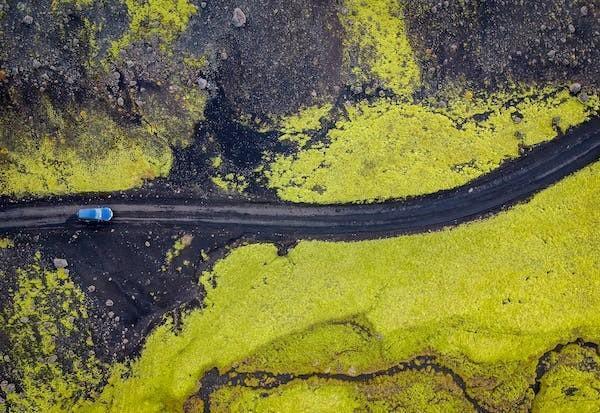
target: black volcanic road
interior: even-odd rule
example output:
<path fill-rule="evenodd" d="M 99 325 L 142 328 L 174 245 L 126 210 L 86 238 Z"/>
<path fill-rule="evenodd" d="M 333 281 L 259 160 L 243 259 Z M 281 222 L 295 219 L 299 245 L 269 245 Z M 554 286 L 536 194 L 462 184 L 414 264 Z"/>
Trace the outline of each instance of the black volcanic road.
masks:
<path fill-rule="evenodd" d="M 488 215 L 527 199 L 532 195 L 600 158 L 600 117 L 570 131 L 564 136 L 536 147 L 518 159 L 507 162 L 495 171 L 458 188 L 420 197 L 373 204 L 358 204 L 315 206 L 302 204 L 270 203 L 251 203 L 211 204 L 196 200 L 138 200 L 112 204 L 109 197 L 95 199 L 93 204 L 110 206 L 116 214 L 110 226 L 135 225 L 205 226 L 212 229 L 232 229 L 267 237 L 294 236 L 301 238 L 366 238 L 384 235 L 423 232 L 457 224 Z M 90 204 L 71 203 L 58 203 L 14 205 L 0 209 L 0 232 L 70 226 L 81 227 L 72 217 L 78 209 Z"/>

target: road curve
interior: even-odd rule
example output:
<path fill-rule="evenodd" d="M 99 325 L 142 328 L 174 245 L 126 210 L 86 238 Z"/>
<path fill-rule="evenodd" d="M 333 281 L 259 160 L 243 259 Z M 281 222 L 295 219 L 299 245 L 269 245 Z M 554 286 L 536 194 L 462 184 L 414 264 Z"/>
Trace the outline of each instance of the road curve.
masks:
<path fill-rule="evenodd" d="M 389 234 L 400 234 L 430 231 L 487 216 L 527 199 L 539 191 L 600 158 L 600 118 L 596 118 L 571 130 L 566 135 L 536 147 L 518 159 L 507 162 L 494 171 L 458 188 L 419 197 L 373 204 L 357 204 L 314 206 L 303 204 L 275 203 L 208 203 L 197 200 L 153 200 L 151 204 L 137 200 L 111 204 L 110 198 L 96 199 L 96 204 L 110 206 L 116 214 L 109 226 L 138 225 L 200 226 L 209 229 L 226 229 L 256 234 L 265 237 L 292 236 L 302 238 L 369 238 Z M 84 225 L 73 220 L 73 215 L 79 208 L 90 206 L 72 202 L 29 205 L 14 205 L 0 209 L 0 232 L 9 232 Z"/>

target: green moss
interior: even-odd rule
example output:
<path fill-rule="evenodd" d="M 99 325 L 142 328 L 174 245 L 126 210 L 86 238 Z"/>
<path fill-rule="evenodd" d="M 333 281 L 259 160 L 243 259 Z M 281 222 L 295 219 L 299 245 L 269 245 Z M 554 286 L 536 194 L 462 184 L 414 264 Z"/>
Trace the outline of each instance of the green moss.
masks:
<path fill-rule="evenodd" d="M 174 259 L 179 256 L 184 249 L 191 245 L 192 239 L 193 241 L 193 236 L 189 234 L 185 234 L 180 237 L 175 241 L 173 245 L 166 254 L 165 259 L 166 264 L 171 264 Z"/>
<path fill-rule="evenodd" d="M 90 350 L 94 347 L 87 321 L 88 315 L 84 303 L 84 296 L 80 289 L 71 281 L 67 271 L 62 269 L 51 271 L 41 267 L 38 254 L 34 264 L 17 270 L 17 288 L 11 295 L 10 303 L 2 310 L 3 333 L 9 343 L 8 354 L 14 376 L 18 383 L 20 391 L 7 393 L 7 402 L 12 412 L 59 412 L 68 411 L 75 401 L 84 395 L 93 397 L 102 377 L 101 365 Z"/>
<path fill-rule="evenodd" d="M 228 173 L 223 175 L 219 174 L 211 177 L 212 183 L 218 188 L 224 191 L 229 192 L 236 192 L 240 193 L 244 191 L 248 186 L 245 176 L 232 173 Z"/>
<path fill-rule="evenodd" d="M 595 164 L 536 196 L 531 202 L 486 220 L 435 233 L 352 243 L 303 241 L 285 256 L 278 256 L 276 246 L 259 244 L 238 248 L 201 278 L 207 293 L 204 309 L 190 312 L 183 321 L 183 330 L 175 336 L 169 323 L 157 328 L 147 341 L 141 357 L 133 365 L 128 379 L 115 378 L 95 404 L 86 407 L 83 411 L 104 411 L 108 402 L 112 411 L 180 411 L 185 400 L 194 392 L 203 373 L 216 366 L 223 372 L 254 355 L 255 360 L 272 343 L 328 323 L 360 321 L 371 335 L 381 341 L 382 356 L 373 357 L 374 351 L 359 351 L 354 361 L 354 371 L 358 373 L 386 363 L 410 359 L 417 354 L 434 354 L 468 380 L 469 386 L 480 386 L 487 379 L 480 371 L 508 372 L 503 366 L 510 365 L 514 374 L 496 378 L 488 402 L 513 405 L 528 393 L 527 384 L 535 375 L 536 359 L 557 343 L 580 337 L 593 341 L 600 341 L 600 325 L 594 321 L 600 307 L 600 279 L 596 259 L 600 238 L 593 224 L 600 219 L 595 197 L 600 188 L 600 164 Z M 292 343 L 281 347 L 281 359 L 288 361 L 312 344 L 321 340 L 339 349 L 349 335 L 332 330 L 306 341 L 306 346 Z M 323 358 L 313 354 L 310 367 L 317 371 L 331 366 L 326 353 Z M 308 369 L 306 356 L 289 365 L 289 369 Z M 348 357 L 340 359 L 344 368 L 353 360 Z M 350 347 L 361 340 L 347 340 Z"/>
<path fill-rule="evenodd" d="M 193 140 L 195 124 L 204 120 L 204 112 L 208 96 L 208 92 L 188 87 L 181 87 L 177 86 L 175 91 L 169 93 L 156 91 L 149 92 L 138 98 L 143 99 L 143 105 L 137 109 L 144 120 L 147 131 L 171 146 L 187 147 Z"/>
<path fill-rule="evenodd" d="M 394 0 L 346 0 L 343 5 L 348 12 L 339 16 L 345 30 L 344 43 L 344 62 L 356 83 L 370 83 L 373 75 L 380 80 L 382 86 L 392 89 L 398 96 L 409 97 L 420 82 L 420 70 L 414 58 L 413 52 L 405 32 L 404 20 L 402 3 Z"/>
<path fill-rule="evenodd" d="M 67 6 L 74 6 L 80 10 L 91 5 L 92 5 L 94 0 L 51 0 L 51 10 L 54 11 L 62 7 Z"/>
<path fill-rule="evenodd" d="M 135 41 L 153 39 L 158 39 L 164 47 L 174 41 L 179 34 L 185 30 L 192 15 L 197 12 L 197 7 L 188 0 L 125 0 L 130 20 L 129 27 L 125 34 L 118 40 L 113 43 L 110 50 L 113 57 L 117 57 L 120 50 Z"/>
<path fill-rule="evenodd" d="M 5 148 L 0 153 L 0 194 L 19 197 L 30 194 L 38 195 L 110 191 L 126 189 L 141 185 L 145 180 L 168 174 L 172 161 L 172 155 L 169 147 L 155 138 L 140 126 L 119 124 L 109 115 L 96 107 L 87 107 L 79 112 L 71 109 L 57 111 L 47 102 L 45 112 L 40 115 L 43 127 L 39 128 L 13 114 L 5 114 L 1 121 L 0 136 L 0 147 Z"/>
<path fill-rule="evenodd" d="M 0 239 L 0 249 L 5 249 L 12 248 L 14 247 L 14 243 L 12 239 L 4 237 L 3 237 L 1 238 Z"/>
<path fill-rule="evenodd" d="M 571 412 L 575 413 L 596 412 L 600 409 L 600 399 L 598 395 L 600 388 L 600 373 L 598 369 L 600 358 L 594 349 L 571 345 L 562 350 L 559 354 L 554 356 L 550 362 L 549 370 L 542 378 L 540 391 L 535 400 L 533 412 Z"/>
<path fill-rule="evenodd" d="M 245 388 L 226 388 L 218 392 L 214 398 L 214 408 L 211 403 L 211 411 L 218 412 L 247 411 L 268 412 L 352 412 L 365 404 L 365 400 L 358 395 L 352 387 L 341 383 L 333 383 L 322 380 L 309 380 L 290 384 L 272 391 L 256 390 Z"/>
<path fill-rule="evenodd" d="M 567 91 L 525 89 L 508 93 L 500 93 L 490 98 L 471 99 L 457 98 L 445 110 L 414 104 L 399 104 L 387 99 L 347 107 L 347 119 L 340 120 L 328 133 L 329 142 L 310 145 L 293 155 L 277 155 L 264 172 L 268 182 L 267 186 L 276 190 L 281 199 L 297 202 L 326 203 L 364 201 L 402 197 L 434 192 L 463 184 L 499 166 L 503 160 L 519 156 L 519 148 L 536 144 L 556 137 L 555 125 L 565 130 L 586 120 L 592 109 L 569 95 Z M 476 120 L 479 113 L 486 113 L 487 120 Z M 518 98 L 520 102 L 511 106 L 505 104 Z M 517 112 L 520 117 L 518 123 L 513 120 Z"/>
<path fill-rule="evenodd" d="M 345 29 L 345 63 L 355 77 L 348 82 L 368 85 L 383 86 L 393 90 L 395 97 L 346 106 L 347 115 L 328 131 L 326 138 L 312 142 L 311 137 L 322 128 L 319 121 L 326 113 L 328 106 L 312 108 L 280 121 L 281 139 L 298 143 L 298 152 L 290 154 L 265 154 L 265 164 L 256 170 L 265 176 L 267 186 L 275 190 L 281 199 L 296 202 L 323 203 L 362 202 L 424 194 L 461 185 L 495 168 L 505 159 L 517 157 L 522 149 L 550 139 L 598 112 L 598 97 L 594 96 L 585 104 L 562 89 L 513 85 L 497 93 L 476 93 L 448 85 L 438 96 L 415 103 L 412 95 L 419 82 L 419 70 L 406 34 L 401 2 L 390 0 L 346 0 L 340 19 Z"/>
<path fill-rule="evenodd" d="M 474 410 L 462 396 L 460 388 L 446 377 L 437 374 L 406 371 L 390 376 L 384 376 L 358 382 L 345 382 L 340 380 L 312 378 L 305 380 L 297 380 L 270 390 L 245 387 L 226 387 L 218 390 L 211 398 L 211 411 L 220 412 L 243 411 L 266 412 L 351 412 L 359 411 L 382 412 L 396 411 L 411 412 L 466 412 Z"/>

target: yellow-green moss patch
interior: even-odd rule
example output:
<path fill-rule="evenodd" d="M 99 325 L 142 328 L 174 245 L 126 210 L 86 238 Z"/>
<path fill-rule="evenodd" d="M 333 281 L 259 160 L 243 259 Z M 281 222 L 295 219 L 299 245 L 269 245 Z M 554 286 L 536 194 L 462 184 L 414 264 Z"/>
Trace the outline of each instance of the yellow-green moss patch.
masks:
<path fill-rule="evenodd" d="M 183 330 L 175 336 L 169 323 L 157 328 L 147 341 L 141 358 L 133 364 L 131 375 L 127 380 L 115 379 L 92 408 L 101 412 L 108 402 L 113 411 L 179 411 L 187 397 L 197 390 L 199 377 L 213 366 L 225 371 L 273 342 L 320 324 L 360 317 L 367 322 L 368 332 L 383 342 L 383 355 L 375 359 L 366 352 L 357 353 L 355 371 L 359 373 L 384 360 L 402 361 L 421 353 L 442 355 L 461 376 L 468 377 L 473 385 L 493 379 L 493 397 L 511 405 L 527 394 L 527 384 L 535 375 L 536 358 L 559 342 L 569 341 L 579 336 L 592 341 L 600 341 L 600 324 L 594 321 L 600 308 L 600 272 L 596 253 L 600 246 L 600 237 L 595 229 L 600 221 L 600 212 L 596 207 L 596 195 L 600 188 L 600 165 L 593 165 L 536 196 L 531 202 L 487 220 L 436 233 L 354 243 L 302 242 L 285 256 L 278 256 L 276 246 L 259 244 L 238 248 L 201 278 L 207 293 L 204 309 L 188 313 L 183 322 Z M 490 378 L 471 368 L 472 363 L 493 374 L 509 364 L 517 374 Z M 331 346 L 339 345 L 335 337 L 346 337 L 332 334 Z M 324 360 L 311 367 L 318 371 Z"/>
<path fill-rule="evenodd" d="M 14 243 L 12 239 L 5 237 L 0 237 L 0 249 L 5 249 L 12 248 L 14 247 Z"/>
<path fill-rule="evenodd" d="M 0 194 L 13 196 L 59 194 L 83 192 L 97 192 L 121 190 L 139 186 L 147 179 L 168 175 L 172 161 L 172 155 L 170 147 L 146 131 L 140 126 L 119 124 L 109 115 L 93 108 L 76 113 L 65 111 L 57 112 L 48 104 L 45 112 L 46 122 L 43 128 L 37 129 L 17 118 L 3 119 L 0 134 L 0 150 Z"/>
<path fill-rule="evenodd" d="M 171 264 L 174 259 L 179 256 L 184 249 L 191 245 L 193 238 L 192 234 L 185 234 L 178 238 L 177 238 L 173 245 L 167 252 L 165 256 L 165 260 L 166 264 Z"/>
<path fill-rule="evenodd" d="M 88 316 L 82 291 L 70 280 L 67 269 L 48 270 L 41 267 L 38 255 L 34 264 L 17 270 L 17 286 L 15 291 L 10 294 L 10 302 L 6 304 L 0 316 L 3 326 L 3 333 L 9 344 L 9 351 L 4 360 L 9 362 L 21 390 L 7 392 L 7 401 L 12 412 L 62 412 L 69 411 L 75 402 L 82 397 L 93 397 L 102 377 L 101 367 L 99 362 L 91 351 L 93 347 L 91 334 L 85 323 Z"/>
<path fill-rule="evenodd" d="M 168 44 L 174 40 L 179 34 L 185 30 L 192 15 L 197 12 L 197 8 L 190 0 L 125 0 L 130 20 L 129 27 L 125 34 L 118 40 L 113 43 L 111 47 L 111 52 L 114 57 L 118 56 L 119 51 L 134 41 L 155 38 L 162 42 L 163 45 Z"/>
<path fill-rule="evenodd" d="M 539 394 L 535 401 L 533 412 L 571 412 L 575 413 L 596 412 L 600 410 L 600 373 L 598 369 L 600 358 L 594 349 L 571 344 L 557 354 L 553 354 L 549 362 L 548 370 L 542 378 Z"/>
<path fill-rule="evenodd" d="M 297 202 L 327 203 L 380 200 L 429 193 L 458 186 L 494 169 L 504 160 L 518 156 L 520 149 L 551 139 L 557 135 L 557 128 L 565 130 L 586 120 L 593 109 L 571 96 L 567 92 L 547 89 L 539 91 L 527 89 L 518 93 L 504 94 L 471 102 L 459 97 L 448 109 L 437 109 L 415 104 L 399 104 L 387 99 L 347 107 L 348 117 L 339 121 L 328 133 L 328 143 L 319 142 L 290 155 L 278 155 L 265 170 L 268 186 L 276 191 L 281 199 Z M 518 103 L 511 106 L 506 103 L 519 98 Z M 485 113 L 485 121 L 474 115 Z"/>
<path fill-rule="evenodd" d="M 466 412 L 475 410 L 462 396 L 460 388 L 450 380 L 442 375 L 406 371 L 390 376 L 383 376 L 358 382 L 346 382 L 339 380 L 314 378 L 299 380 L 271 389 L 243 387 L 226 387 L 218 390 L 211 398 L 211 411 L 220 412 L 243 411 L 266 412 L 339 412 L 371 411 L 380 412 L 390 411 L 417 412 Z"/>
<path fill-rule="evenodd" d="M 340 20 L 345 30 L 344 41 L 344 63 L 354 79 L 350 79 L 360 84 L 371 82 L 373 77 L 378 78 L 384 87 L 390 88 L 399 96 L 409 97 L 420 81 L 420 70 L 414 58 L 413 52 L 405 32 L 404 20 L 402 3 L 394 0 L 377 0 L 366 2 L 362 0 L 345 0 L 344 5 L 345 13 L 340 14 Z"/>

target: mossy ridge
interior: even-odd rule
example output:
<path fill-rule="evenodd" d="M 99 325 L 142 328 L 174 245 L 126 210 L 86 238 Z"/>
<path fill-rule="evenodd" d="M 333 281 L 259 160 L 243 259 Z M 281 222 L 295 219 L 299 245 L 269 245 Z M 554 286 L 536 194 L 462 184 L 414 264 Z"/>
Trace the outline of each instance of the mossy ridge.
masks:
<path fill-rule="evenodd" d="M 88 316 L 83 293 L 73 282 L 65 269 L 51 270 L 43 268 L 40 262 L 41 256 L 39 252 L 31 265 L 16 270 L 16 289 L 10 293 L 11 302 L 7 304 L 0 315 L 4 326 L 4 333 L 9 343 L 8 354 L 14 377 L 18 384 L 15 392 L 7 392 L 7 403 L 11 412 L 58 412 L 69 411 L 72 405 L 83 397 L 93 397 L 103 377 L 104 366 L 94 357 L 91 333 L 86 320 Z"/>
<path fill-rule="evenodd" d="M 58 111 L 44 98 L 43 109 L 39 115 L 40 126 L 31 125 L 19 116 L 10 119 L 9 115 L 3 116 L 0 137 L 2 148 L 0 155 L 0 194 L 14 196 L 60 194 L 80 192 L 97 192 L 127 189 L 141 185 L 144 180 L 167 175 L 172 163 L 172 155 L 169 147 L 145 131 L 141 126 L 120 124 L 110 115 L 94 105 L 78 110 L 71 108 Z"/>
<path fill-rule="evenodd" d="M 232 411 L 255 411 L 260 412 L 271 411 L 304 412 L 308 411 L 337 412 L 369 411 L 376 412 L 396 411 L 415 412 L 440 412 L 459 411 L 463 412 L 474 411 L 473 406 L 462 397 L 461 390 L 444 376 L 433 373 L 407 371 L 388 376 L 381 376 L 365 382 L 346 382 L 339 380 L 312 377 L 306 380 L 295 380 L 272 389 L 261 389 L 259 384 L 221 388 L 211 396 L 211 411 L 219 412 Z"/>
<path fill-rule="evenodd" d="M 516 362 L 531 379 L 535 374 L 535 359 L 557 343 L 580 337 L 590 341 L 600 341 L 600 325 L 594 324 L 600 304 L 600 280 L 595 252 L 600 248 L 600 238 L 594 228 L 600 221 L 600 213 L 595 206 L 600 183 L 600 164 L 594 164 L 537 195 L 531 202 L 486 220 L 464 225 L 447 231 L 374 241 L 340 242 L 303 241 L 285 256 L 278 256 L 275 245 L 256 244 L 238 248 L 201 278 L 207 293 L 204 309 L 190 312 L 184 319 L 182 331 L 175 336 L 169 322 L 157 328 L 148 338 L 140 359 L 133 363 L 130 377 L 124 380 L 116 377 L 94 404 L 88 405 L 81 411 L 106 411 L 107 402 L 113 411 L 164 411 L 180 411 L 186 398 L 196 391 L 199 378 L 210 368 L 216 367 L 223 371 L 254 354 L 265 345 L 329 320 L 352 320 L 360 313 L 387 344 L 386 353 L 389 359 L 406 360 L 417 354 L 434 351 L 450 360 L 466 359 L 477 365 L 494 367 Z M 500 378 L 507 398 L 523 381 L 522 377 Z M 462 371 L 460 376 L 467 377 L 474 372 Z"/>
<path fill-rule="evenodd" d="M 488 98 L 466 99 L 458 96 L 446 109 L 434 108 L 418 104 L 399 104 L 391 99 L 381 99 L 373 103 L 364 102 L 346 107 L 347 118 L 339 120 L 327 133 L 328 143 L 319 142 L 309 145 L 291 155 L 264 155 L 270 163 L 263 173 L 267 180 L 267 186 L 275 190 L 281 199 L 296 202 L 328 203 L 347 202 L 365 202 L 430 193 L 459 186 L 498 167 L 504 160 L 519 156 L 522 149 L 554 138 L 559 130 L 565 131 L 596 113 L 595 100 L 584 104 L 564 90 L 548 88 L 537 90 L 524 87 L 520 92 L 500 93 Z M 309 140 L 305 130 L 301 141 L 304 145 Z M 485 119 L 481 121 L 477 115 L 485 113 Z M 513 105 L 508 104 L 517 98 L 519 102 Z"/>
<path fill-rule="evenodd" d="M 598 369 L 600 358 L 596 349 L 575 344 L 571 344 L 552 356 L 549 361 L 549 365 L 541 381 L 540 391 L 535 399 L 533 407 L 533 412 L 543 412 L 554 411 L 583 413 L 584 412 L 597 412 L 600 408 L 600 373 Z"/>

